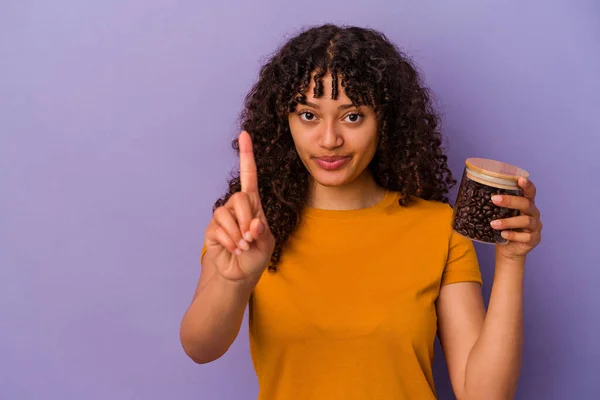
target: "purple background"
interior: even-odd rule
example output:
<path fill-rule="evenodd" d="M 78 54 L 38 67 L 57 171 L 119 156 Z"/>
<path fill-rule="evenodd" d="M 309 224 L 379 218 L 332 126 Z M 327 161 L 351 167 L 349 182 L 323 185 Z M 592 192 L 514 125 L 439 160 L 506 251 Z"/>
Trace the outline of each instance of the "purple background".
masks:
<path fill-rule="evenodd" d="M 369 26 L 382 30 L 416 59 L 442 113 L 452 169 L 461 174 L 463 159 L 470 156 L 498 158 L 528 169 L 539 188 L 538 202 L 545 225 L 543 244 L 530 256 L 526 274 L 526 338 L 523 371 L 517 399 L 600 399 L 600 272 L 598 234 L 600 199 L 600 4 L 596 1 L 378 1 L 232 1 L 204 2 L 192 1 L 26 1 L 0 2 L 0 398 L 10 400 L 41 399 L 254 399 L 258 390 L 248 351 L 246 324 L 230 352 L 213 364 L 198 366 L 186 358 L 179 344 L 178 327 L 199 276 L 199 254 L 212 203 L 225 187 L 225 180 L 235 161 L 228 142 L 237 132 L 235 123 L 241 103 L 264 57 L 305 24 L 336 22 Z M 493 271 L 491 247 L 478 246 L 488 298 Z M 440 399 L 452 398 L 441 355 L 435 363 Z"/>

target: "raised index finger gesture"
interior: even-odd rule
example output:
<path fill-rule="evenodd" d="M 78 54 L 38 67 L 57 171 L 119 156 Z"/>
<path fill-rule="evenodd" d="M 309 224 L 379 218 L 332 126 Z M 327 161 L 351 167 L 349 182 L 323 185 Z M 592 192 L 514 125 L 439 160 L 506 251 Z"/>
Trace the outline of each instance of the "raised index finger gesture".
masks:
<path fill-rule="evenodd" d="M 253 151 L 252 142 L 249 134 L 245 131 L 240 134 L 238 139 L 240 155 L 240 171 L 241 191 L 247 193 L 254 193 L 258 194 L 258 185 L 257 170 Z"/>

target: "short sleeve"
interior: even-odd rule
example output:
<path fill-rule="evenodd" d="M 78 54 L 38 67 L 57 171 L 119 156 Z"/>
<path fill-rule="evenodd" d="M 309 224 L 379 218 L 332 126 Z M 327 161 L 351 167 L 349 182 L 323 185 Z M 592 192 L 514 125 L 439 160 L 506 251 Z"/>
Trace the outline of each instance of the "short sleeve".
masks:
<path fill-rule="evenodd" d="M 447 261 L 442 277 L 442 285 L 460 282 L 474 282 L 483 283 L 477 255 L 472 241 L 451 230 Z"/>

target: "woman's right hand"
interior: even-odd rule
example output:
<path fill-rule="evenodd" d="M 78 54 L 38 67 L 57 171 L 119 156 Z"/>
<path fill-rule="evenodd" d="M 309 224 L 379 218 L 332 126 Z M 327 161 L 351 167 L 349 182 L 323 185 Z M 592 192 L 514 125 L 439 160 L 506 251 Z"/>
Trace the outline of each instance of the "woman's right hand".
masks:
<path fill-rule="evenodd" d="M 241 191 L 233 194 L 224 205 L 216 209 L 205 233 L 206 243 L 206 252 L 205 256 L 216 268 L 217 273 L 223 278 L 231 282 L 255 285 L 268 265 L 275 246 L 275 239 L 269 227 L 262 208 L 258 190 L 257 172 L 250 135 L 246 132 L 242 132 L 238 139 L 240 154 L 240 171 Z"/>

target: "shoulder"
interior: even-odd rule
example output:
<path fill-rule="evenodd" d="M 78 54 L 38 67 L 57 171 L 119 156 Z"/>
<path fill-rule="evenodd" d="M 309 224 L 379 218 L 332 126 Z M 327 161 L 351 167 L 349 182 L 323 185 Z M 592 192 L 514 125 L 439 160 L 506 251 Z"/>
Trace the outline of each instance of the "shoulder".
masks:
<path fill-rule="evenodd" d="M 453 209 L 450 204 L 434 200 L 427 200 L 413 195 L 405 206 L 399 204 L 400 196 L 398 193 L 394 202 L 388 206 L 386 213 L 391 223 L 399 229 L 407 230 L 416 235 L 421 234 L 428 237 L 433 242 L 434 237 L 436 242 L 448 244 L 452 233 L 451 225 L 453 214 Z"/>
<path fill-rule="evenodd" d="M 450 204 L 435 200 L 428 200 L 415 196 L 411 196 L 410 200 L 406 206 L 400 206 L 397 200 L 395 203 L 396 209 L 415 214 L 428 219 L 434 219 L 444 223 L 450 223 L 453 213 L 453 209 Z"/>
<path fill-rule="evenodd" d="M 452 207 L 450 204 L 446 203 L 436 200 L 428 200 L 415 196 L 411 196 L 411 202 L 414 207 L 420 208 L 431 212 L 435 212 L 444 214 L 449 212 L 452 213 Z"/>

